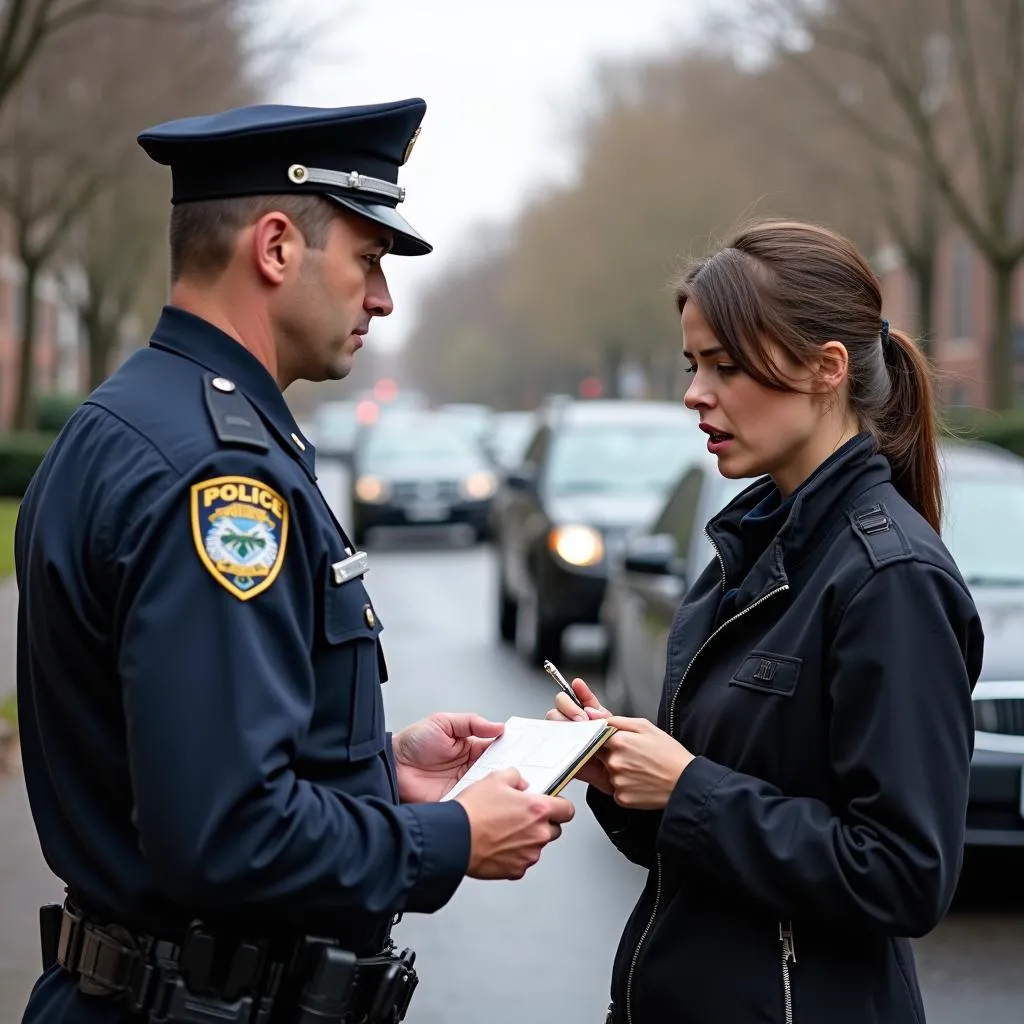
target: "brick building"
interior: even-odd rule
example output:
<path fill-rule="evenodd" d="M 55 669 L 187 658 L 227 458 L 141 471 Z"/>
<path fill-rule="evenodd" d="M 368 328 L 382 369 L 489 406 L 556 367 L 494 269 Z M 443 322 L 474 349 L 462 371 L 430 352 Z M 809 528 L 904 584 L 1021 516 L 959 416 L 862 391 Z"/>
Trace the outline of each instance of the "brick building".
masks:
<path fill-rule="evenodd" d="M 38 281 L 36 291 L 36 328 L 35 365 L 37 394 L 55 392 L 78 392 L 82 389 L 84 371 L 76 310 L 65 299 L 56 279 L 45 272 Z M 11 226 L 6 215 L 0 211 L 0 431 L 10 428 L 15 409 L 19 368 L 19 344 L 24 271 L 16 255 Z"/>
<path fill-rule="evenodd" d="M 979 407 L 987 406 L 988 351 L 992 329 L 992 304 L 990 278 L 985 261 L 962 235 L 950 232 L 941 244 L 937 262 L 933 310 L 933 354 L 938 372 L 939 398 L 945 405 Z M 883 309 L 893 325 L 917 335 L 920 324 L 914 283 L 896 250 L 884 249 L 876 255 L 875 264 L 883 283 Z M 1024 406 L 1024 274 L 1019 270 L 1014 283 L 1013 305 L 1016 363 L 1016 404 Z"/>

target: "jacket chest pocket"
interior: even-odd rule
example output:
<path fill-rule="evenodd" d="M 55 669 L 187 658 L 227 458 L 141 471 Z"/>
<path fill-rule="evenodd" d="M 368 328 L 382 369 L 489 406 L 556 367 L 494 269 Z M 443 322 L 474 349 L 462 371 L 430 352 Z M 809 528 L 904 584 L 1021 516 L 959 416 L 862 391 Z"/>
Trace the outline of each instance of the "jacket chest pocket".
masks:
<path fill-rule="evenodd" d="M 382 659 L 379 646 L 380 621 L 360 577 L 338 584 L 328 579 L 324 599 L 323 638 L 325 642 L 317 667 L 318 706 L 321 729 L 329 738 L 334 755 L 350 761 L 362 760 L 380 753 L 385 745 L 384 713 L 381 689 Z"/>
<path fill-rule="evenodd" d="M 759 693 L 787 698 L 795 696 L 803 659 L 762 651 L 754 651 L 746 657 L 730 680 L 730 686 L 736 686 Z"/>

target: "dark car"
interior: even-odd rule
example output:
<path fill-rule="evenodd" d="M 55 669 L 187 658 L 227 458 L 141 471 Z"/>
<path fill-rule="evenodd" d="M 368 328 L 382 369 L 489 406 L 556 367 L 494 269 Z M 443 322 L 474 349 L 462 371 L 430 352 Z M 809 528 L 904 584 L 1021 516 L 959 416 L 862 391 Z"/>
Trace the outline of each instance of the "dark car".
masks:
<path fill-rule="evenodd" d="M 974 695 L 976 730 L 966 842 L 973 845 L 1024 845 L 1024 614 L 1024 460 L 987 445 L 950 442 L 942 448 L 945 511 L 943 539 L 960 568 L 982 617 L 985 633 L 984 665 Z M 688 581 L 700 573 L 715 554 L 703 531 L 708 520 L 751 481 L 729 481 L 719 476 L 713 459 L 697 459 L 681 478 L 648 531 L 631 538 L 609 581 L 602 617 L 611 642 L 604 697 L 619 712 L 655 719 L 662 687 L 668 631 Z"/>
<path fill-rule="evenodd" d="M 352 494 L 353 539 L 362 545 L 369 530 L 379 527 L 467 524 L 479 538 L 487 535 L 491 503 L 497 488 L 497 479 L 483 450 L 459 421 L 437 412 L 391 412 L 361 433 L 355 449 Z"/>
<path fill-rule="evenodd" d="M 630 532 L 646 524 L 656 512 L 683 465 L 704 442 L 695 416 L 680 404 L 607 400 L 563 403 L 538 414 L 538 427 L 524 454 L 522 466 L 506 474 L 501 501 L 495 507 L 495 537 L 498 554 L 498 628 L 502 640 L 514 642 L 527 659 L 536 664 L 546 659 L 558 660 L 564 631 L 569 625 L 597 623 L 604 592 L 608 565 Z"/>

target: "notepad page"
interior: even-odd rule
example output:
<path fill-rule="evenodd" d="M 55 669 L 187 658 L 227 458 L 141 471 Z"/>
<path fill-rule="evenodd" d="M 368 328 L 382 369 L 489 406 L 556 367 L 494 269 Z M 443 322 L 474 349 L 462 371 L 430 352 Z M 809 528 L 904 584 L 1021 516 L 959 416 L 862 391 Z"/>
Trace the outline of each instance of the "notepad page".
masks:
<path fill-rule="evenodd" d="M 492 772 L 515 767 L 528 783 L 528 791 L 542 793 L 567 770 L 606 728 L 606 723 L 601 719 L 582 722 L 561 722 L 513 717 L 506 722 L 504 734 L 489 746 L 473 766 L 443 799 L 451 799 L 463 790 Z"/>

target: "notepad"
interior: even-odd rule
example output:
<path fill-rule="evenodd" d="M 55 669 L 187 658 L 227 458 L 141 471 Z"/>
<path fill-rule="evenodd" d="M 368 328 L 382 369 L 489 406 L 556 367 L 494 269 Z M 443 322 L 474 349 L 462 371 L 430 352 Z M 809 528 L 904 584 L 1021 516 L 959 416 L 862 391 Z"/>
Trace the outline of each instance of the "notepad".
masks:
<path fill-rule="evenodd" d="M 506 721 L 504 733 L 488 747 L 473 766 L 443 799 L 452 799 L 469 786 L 493 772 L 509 768 L 516 768 L 529 784 L 527 791 L 557 795 L 616 730 L 599 719 L 582 722 L 563 722 L 513 717 Z"/>

